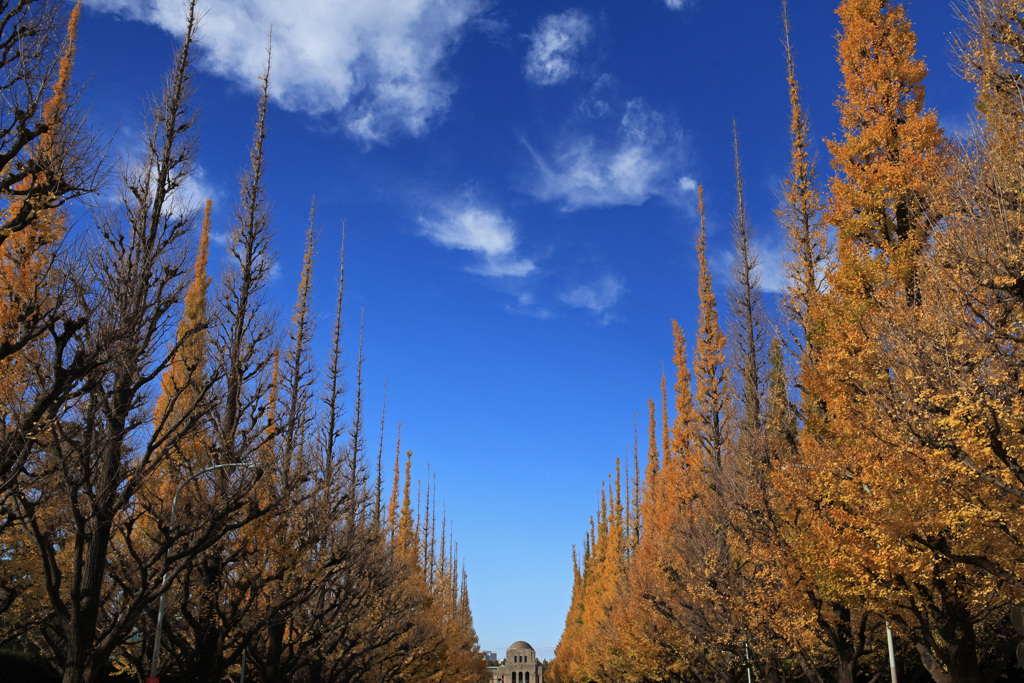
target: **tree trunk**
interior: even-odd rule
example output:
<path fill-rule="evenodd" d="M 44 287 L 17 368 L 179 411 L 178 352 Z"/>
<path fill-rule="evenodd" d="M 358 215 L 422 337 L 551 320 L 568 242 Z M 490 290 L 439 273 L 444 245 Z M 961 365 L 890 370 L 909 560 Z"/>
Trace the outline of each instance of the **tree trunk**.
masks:
<path fill-rule="evenodd" d="M 62 683 L 91 683 L 97 679 L 96 660 L 103 661 L 106 655 L 95 651 L 96 629 L 106 568 L 106 561 L 111 533 L 112 514 L 95 514 L 84 521 L 76 540 L 76 565 L 73 569 L 72 587 L 69 603 L 70 611 L 64 656 Z M 112 491 L 99 491 L 94 504 L 98 510 L 108 510 Z M 98 469 L 109 471 L 115 469 L 118 458 L 107 453 Z M 109 461 L 111 457 L 115 458 L 114 464 Z"/>
<path fill-rule="evenodd" d="M 219 594 L 222 586 L 223 562 L 217 554 L 216 548 L 212 548 L 202 562 L 198 574 L 200 578 L 199 619 L 196 634 L 196 647 L 193 676 L 198 683 L 220 683 L 223 671 L 223 659 L 222 655 L 223 633 L 218 605 Z"/>
<path fill-rule="evenodd" d="M 323 679 L 323 664 L 318 653 L 310 664 L 308 679 L 309 683 L 322 683 Z"/>
<path fill-rule="evenodd" d="M 916 644 L 922 662 L 937 683 L 986 683 L 992 679 L 982 676 L 977 649 L 977 639 L 970 610 L 955 586 L 950 587 L 944 582 L 936 581 L 936 587 L 944 597 L 941 610 L 935 608 L 932 612 L 934 619 L 929 629 L 926 623 L 923 635 L 925 643 Z"/>
<path fill-rule="evenodd" d="M 935 658 L 928 647 L 922 643 L 916 643 L 915 646 L 918 651 L 922 663 L 931 675 L 935 683 L 953 683 L 953 678 L 943 669 L 941 665 Z"/>
<path fill-rule="evenodd" d="M 762 675 L 757 678 L 757 680 L 767 683 L 780 683 L 782 679 L 780 676 L 781 667 L 781 663 L 777 657 L 771 657 Z"/>
<path fill-rule="evenodd" d="M 265 683 L 287 683 L 281 671 L 281 662 L 285 629 L 285 624 L 282 618 L 267 626 L 267 644 L 265 668 Z"/>

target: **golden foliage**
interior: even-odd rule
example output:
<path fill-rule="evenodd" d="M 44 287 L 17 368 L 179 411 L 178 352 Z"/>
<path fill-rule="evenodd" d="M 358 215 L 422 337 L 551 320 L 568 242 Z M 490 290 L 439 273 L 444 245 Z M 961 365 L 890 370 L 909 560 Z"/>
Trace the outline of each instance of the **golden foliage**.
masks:
<path fill-rule="evenodd" d="M 691 376 L 681 329 L 674 324 L 675 414 L 671 441 L 658 449 L 654 403 L 650 402 L 650 449 L 641 500 L 629 502 L 640 512 L 640 539 L 633 553 L 606 565 L 608 542 L 603 510 L 580 564 L 575 560 L 572 604 L 553 668 L 559 682 L 737 680 L 748 666 L 760 681 L 801 675 L 808 680 L 854 682 L 867 670 L 884 669 L 884 625 L 892 624 L 905 667 L 941 682 L 996 681 L 1014 644 L 1004 624 L 1009 604 L 1024 595 L 1024 516 L 1024 369 L 1021 358 L 1024 317 L 1024 145 L 1024 5 L 1018 0 L 973 0 L 964 10 L 969 35 L 960 46 L 964 75 L 978 86 L 979 125 L 973 137 L 957 146 L 946 141 L 934 115 L 924 106 L 924 66 L 902 4 L 885 0 L 845 0 L 840 3 L 841 137 L 828 143 L 836 175 L 823 202 L 815 186 L 808 121 L 800 100 L 783 1 L 792 153 L 779 216 L 790 243 L 785 308 L 792 361 L 799 362 L 798 387 L 793 387 L 779 340 L 769 350 L 760 429 L 745 429 L 729 418 L 725 376 L 728 361 L 705 257 L 703 192 L 699 193 L 698 266 L 700 310 Z M 833 263 L 825 222 L 837 231 L 838 262 Z M 746 359 L 730 359 L 741 374 Z"/>

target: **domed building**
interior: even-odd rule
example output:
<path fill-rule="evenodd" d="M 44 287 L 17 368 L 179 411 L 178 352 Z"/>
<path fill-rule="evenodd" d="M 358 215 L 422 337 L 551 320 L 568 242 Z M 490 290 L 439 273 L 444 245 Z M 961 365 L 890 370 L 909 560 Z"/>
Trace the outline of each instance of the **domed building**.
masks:
<path fill-rule="evenodd" d="M 524 641 L 517 641 L 508 647 L 505 661 L 501 666 L 489 667 L 491 674 L 491 683 L 543 683 L 544 667 L 536 658 L 535 651 L 531 645 Z"/>

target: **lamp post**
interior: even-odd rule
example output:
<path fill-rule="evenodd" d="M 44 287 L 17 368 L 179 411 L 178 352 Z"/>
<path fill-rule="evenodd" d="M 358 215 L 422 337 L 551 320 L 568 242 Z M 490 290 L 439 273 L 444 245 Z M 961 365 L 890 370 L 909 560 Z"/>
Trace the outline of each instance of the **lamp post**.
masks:
<path fill-rule="evenodd" d="M 892 630 L 888 621 L 886 623 L 887 641 L 890 667 L 891 683 L 896 683 L 898 682 Z"/>
<path fill-rule="evenodd" d="M 159 683 L 158 670 L 163 618 L 164 618 L 168 578 L 168 573 L 165 568 L 161 584 L 161 594 L 159 600 L 158 612 L 154 637 L 154 643 L 149 676 L 145 683 Z M 218 469 L 240 467 L 254 468 L 254 464 L 246 462 L 235 462 L 214 465 L 204 468 L 185 479 L 178 487 L 173 498 L 169 531 L 171 539 L 166 552 L 166 559 L 170 559 L 173 540 L 173 535 L 176 522 L 176 508 L 179 497 L 184 487 L 192 481 L 206 474 Z"/>

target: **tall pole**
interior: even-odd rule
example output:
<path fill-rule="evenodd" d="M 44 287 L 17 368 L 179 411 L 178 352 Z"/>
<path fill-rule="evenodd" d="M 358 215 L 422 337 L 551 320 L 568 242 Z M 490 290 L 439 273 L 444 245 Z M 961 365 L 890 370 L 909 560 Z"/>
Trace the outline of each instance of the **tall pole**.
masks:
<path fill-rule="evenodd" d="M 891 679 L 892 683 L 898 683 L 897 678 L 896 663 L 894 651 L 893 634 L 889 623 L 887 620 L 886 625 L 888 650 L 890 665 Z"/>
<path fill-rule="evenodd" d="M 168 584 L 168 573 L 165 562 L 165 571 L 162 578 L 157 618 L 154 637 L 154 643 L 149 676 L 147 683 L 151 680 L 155 683 L 159 683 L 158 671 L 162 630 Z M 240 467 L 252 468 L 253 464 L 245 462 L 236 462 L 209 466 L 190 476 L 179 485 L 173 498 L 169 531 L 169 541 L 165 559 L 169 561 L 171 554 L 171 548 L 173 544 L 173 535 L 176 522 L 176 508 L 180 494 L 185 486 L 192 481 L 208 473 L 218 469 Z"/>

